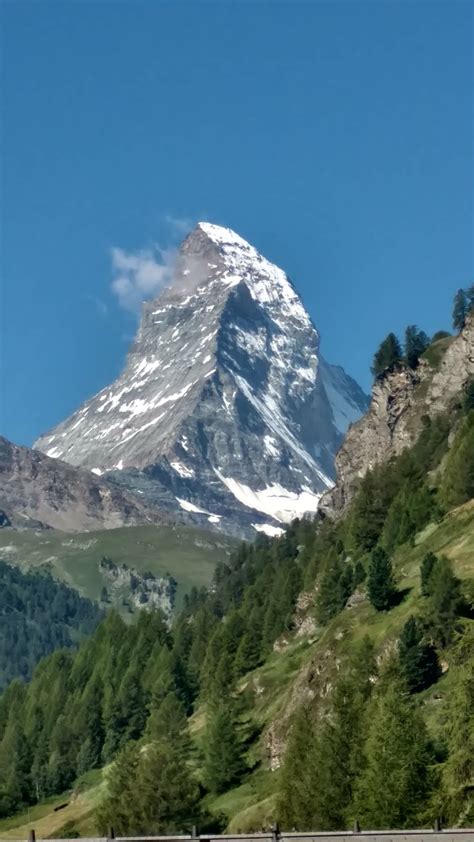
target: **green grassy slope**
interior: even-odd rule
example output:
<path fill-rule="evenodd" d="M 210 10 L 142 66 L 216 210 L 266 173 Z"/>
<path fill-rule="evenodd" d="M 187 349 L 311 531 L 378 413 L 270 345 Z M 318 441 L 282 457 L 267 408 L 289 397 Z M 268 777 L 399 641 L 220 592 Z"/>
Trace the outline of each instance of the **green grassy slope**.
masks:
<path fill-rule="evenodd" d="M 345 609 L 324 628 L 315 627 L 308 636 L 287 635 L 263 665 L 243 678 L 240 687 L 241 693 L 247 695 L 245 720 L 249 731 L 256 728 L 261 734 L 248 750 L 247 760 L 252 770 L 242 784 L 218 797 L 208 799 L 207 806 L 212 813 L 225 815 L 230 832 L 244 832 L 258 829 L 274 820 L 279 771 L 270 771 L 270 756 L 278 743 L 284 744 L 290 716 L 304 698 L 320 696 L 322 705 L 355 640 L 367 635 L 374 641 L 378 657 L 383 661 L 393 649 L 406 619 L 422 605 L 419 583 L 419 565 L 424 554 L 429 551 L 447 555 L 452 561 L 455 571 L 467 587 L 474 585 L 474 500 L 447 515 L 439 524 L 432 524 L 418 535 L 414 547 L 401 547 L 394 558 L 398 587 L 407 593 L 400 604 L 387 613 L 377 613 L 365 599 L 353 607 Z M 81 781 L 77 792 L 51 800 L 11 819 L 0 822 L 0 839 L 24 839 L 33 825 L 41 836 L 57 836 L 70 831 L 84 836 L 96 833 L 93 811 L 103 789 L 103 772 L 93 772 Z M 419 696 L 424 716 L 433 737 L 442 730 L 446 702 L 456 667 L 450 664 L 449 649 L 444 664 L 444 674 L 436 684 Z M 205 710 L 200 708 L 190 722 L 193 739 L 200 745 L 205 723 Z M 54 807 L 68 800 L 68 806 L 56 814 Z M 314 612 L 311 606 L 307 610 L 311 616 Z"/>
<path fill-rule="evenodd" d="M 236 544 L 232 538 L 182 526 L 139 526 L 72 534 L 50 530 L 39 533 L 27 529 L 19 532 L 9 529 L 0 530 L 0 558 L 23 568 L 46 566 L 54 576 L 75 588 L 83 595 L 98 601 L 103 584 L 107 585 L 100 572 L 98 565 L 101 558 L 107 556 L 117 563 L 124 563 L 143 572 L 149 571 L 156 575 L 170 574 L 178 583 L 176 606 L 179 610 L 184 596 L 194 586 L 200 587 L 210 584 L 215 565 L 226 558 Z"/>

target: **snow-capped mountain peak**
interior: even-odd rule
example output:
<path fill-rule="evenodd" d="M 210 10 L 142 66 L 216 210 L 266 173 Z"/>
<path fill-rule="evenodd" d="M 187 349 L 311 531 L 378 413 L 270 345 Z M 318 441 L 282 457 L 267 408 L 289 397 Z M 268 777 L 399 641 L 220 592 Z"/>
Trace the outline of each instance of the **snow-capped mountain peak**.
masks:
<path fill-rule="evenodd" d="M 245 535 L 257 530 L 274 531 L 297 515 L 316 510 L 320 496 L 332 483 L 334 453 L 348 424 L 366 408 L 366 396 L 344 372 L 322 361 L 319 351 L 319 336 L 288 276 L 232 230 L 201 221 L 183 243 L 178 256 L 174 281 L 157 299 L 144 305 L 140 327 L 121 376 L 80 408 L 75 414 L 38 441 L 37 447 L 49 454 L 100 473 L 113 472 L 119 480 L 171 511 L 179 510 L 183 517 Z"/>

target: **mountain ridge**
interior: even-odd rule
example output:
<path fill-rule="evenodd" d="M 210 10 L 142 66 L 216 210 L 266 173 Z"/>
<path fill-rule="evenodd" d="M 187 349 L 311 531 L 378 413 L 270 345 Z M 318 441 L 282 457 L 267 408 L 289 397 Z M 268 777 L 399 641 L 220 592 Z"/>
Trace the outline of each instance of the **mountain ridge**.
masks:
<path fill-rule="evenodd" d="M 46 527 L 73 532 L 89 529 L 110 528 L 141 523 L 159 523 L 168 522 L 164 514 L 115 484 L 84 469 L 72 466 L 64 461 L 52 458 L 36 450 L 15 444 L 0 435 L 0 509 L 6 517 L 5 526 L 42 528 Z"/>
<path fill-rule="evenodd" d="M 321 494 L 332 486 L 333 458 L 348 425 L 367 407 L 367 396 L 343 370 L 325 363 L 319 352 L 319 335 L 287 275 L 231 230 L 201 222 L 185 240 L 177 257 L 174 281 L 156 300 L 145 303 L 137 336 L 120 377 L 89 400 L 70 417 L 34 443 L 39 450 L 101 474 L 112 473 L 117 481 L 171 514 L 178 510 L 226 532 L 249 537 L 262 530 L 273 535 L 295 516 L 316 511 Z"/>

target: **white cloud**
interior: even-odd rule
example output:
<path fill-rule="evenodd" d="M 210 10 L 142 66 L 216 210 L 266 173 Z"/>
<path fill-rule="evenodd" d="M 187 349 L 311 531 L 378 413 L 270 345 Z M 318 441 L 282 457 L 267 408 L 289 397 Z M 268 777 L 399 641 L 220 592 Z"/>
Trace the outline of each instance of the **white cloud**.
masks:
<path fill-rule="evenodd" d="M 167 213 L 162 219 L 167 229 L 166 241 L 173 244 L 163 249 L 158 243 L 135 252 L 128 252 L 119 247 L 112 247 L 111 252 L 113 275 L 111 287 L 121 306 L 131 312 L 138 313 L 143 301 L 154 298 L 173 281 L 177 254 L 177 246 L 195 226 L 196 222 L 189 218 L 179 218 Z"/>
<path fill-rule="evenodd" d="M 190 232 L 194 226 L 195 226 L 196 222 L 189 218 L 181 218 L 175 217 L 171 214 L 167 214 L 164 219 L 167 224 L 171 229 L 177 236 L 184 236 Z"/>
<path fill-rule="evenodd" d="M 111 252 L 114 277 L 112 284 L 112 290 L 117 296 L 120 304 L 126 309 L 134 312 L 138 310 L 144 300 L 155 297 L 166 286 L 172 281 L 176 256 L 176 250 L 172 248 L 163 249 L 156 245 L 151 248 L 141 250 L 137 252 L 127 252 L 120 248 L 114 247 Z"/>

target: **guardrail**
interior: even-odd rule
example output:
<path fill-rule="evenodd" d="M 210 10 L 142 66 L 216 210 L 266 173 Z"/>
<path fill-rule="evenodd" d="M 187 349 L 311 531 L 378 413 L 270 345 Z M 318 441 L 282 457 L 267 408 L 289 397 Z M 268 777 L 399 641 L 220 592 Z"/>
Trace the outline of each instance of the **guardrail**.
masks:
<path fill-rule="evenodd" d="M 115 835 L 113 828 L 109 828 L 109 835 L 104 837 L 81 838 L 80 842 L 130 842 L 189 842 L 236 842 L 299 842 L 369 842 L 474 842 L 474 829 L 442 828 L 438 821 L 432 829 L 392 830 L 361 830 L 357 821 L 352 831 L 316 832 L 289 832 L 281 831 L 276 824 L 270 832 L 258 832 L 247 834 L 198 834 L 196 827 L 188 834 L 177 835 L 120 837 Z M 29 831 L 28 842 L 41 842 L 34 829 Z M 63 840 L 58 838 L 52 842 L 71 842 L 71 839 Z"/>

